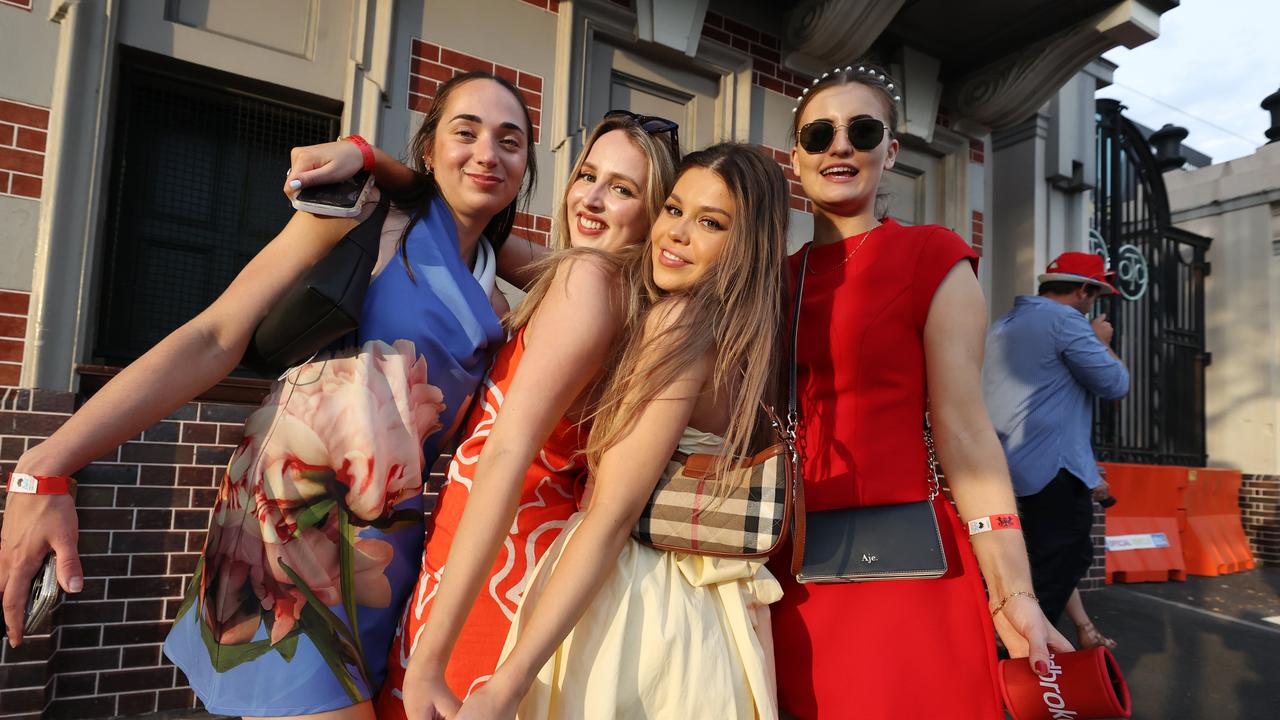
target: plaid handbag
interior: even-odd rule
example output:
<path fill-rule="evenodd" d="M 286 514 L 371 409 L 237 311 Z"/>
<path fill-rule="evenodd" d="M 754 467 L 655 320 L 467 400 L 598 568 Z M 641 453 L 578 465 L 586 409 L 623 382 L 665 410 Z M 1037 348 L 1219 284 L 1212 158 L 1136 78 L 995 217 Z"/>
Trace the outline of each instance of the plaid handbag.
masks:
<path fill-rule="evenodd" d="M 766 409 L 779 442 L 750 458 L 739 459 L 726 470 L 723 479 L 733 490 L 726 498 L 718 499 L 712 495 L 716 454 L 677 454 L 671 461 L 677 468 L 664 474 L 653 492 L 632 534 L 639 542 L 661 550 L 730 558 L 764 558 L 777 551 L 787 536 L 798 487 L 794 446 L 773 414 Z"/>

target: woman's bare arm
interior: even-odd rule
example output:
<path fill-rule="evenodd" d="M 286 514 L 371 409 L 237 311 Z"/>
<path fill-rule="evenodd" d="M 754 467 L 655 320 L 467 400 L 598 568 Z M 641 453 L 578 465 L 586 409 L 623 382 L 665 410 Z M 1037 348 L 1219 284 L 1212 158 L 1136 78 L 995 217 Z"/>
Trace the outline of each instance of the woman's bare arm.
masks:
<path fill-rule="evenodd" d="M 513 649 L 485 688 L 487 696 L 513 708 L 543 665 L 565 638 L 615 567 L 619 555 L 663 471 L 676 448 L 714 364 L 710 355 L 686 369 L 654 400 L 638 411 L 634 428 L 602 456 L 588 512 L 565 547 L 536 605 L 525 609 L 527 620 Z M 646 335 L 650 337 L 664 330 L 671 317 L 650 322 Z M 656 352 L 661 352 L 661 345 L 649 345 Z"/>
<path fill-rule="evenodd" d="M 44 475 L 69 475 L 135 436 L 225 377 L 238 363 L 257 324 L 290 285 L 340 240 L 359 219 L 322 218 L 297 212 L 284 229 L 243 270 L 214 304 L 172 333 L 110 381 L 48 439 L 27 451 L 17 462 L 15 471 Z M 0 550 L 0 590 L 11 643 L 21 642 L 22 618 L 32 576 L 51 548 L 58 556 L 58 579 L 67 592 L 78 592 L 82 586 L 82 574 L 76 549 L 78 526 L 73 500 L 67 496 L 12 495 L 8 498 Z"/>
<path fill-rule="evenodd" d="M 986 306 L 980 287 L 967 260 L 959 262 L 944 279 L 932 300 L 925 328 L 925 348 L 931 419 L 940 461 L 962 520 L 997 514 L 1017 514 L 1017 508 L 1002 447 L 984 405 L 981 380 L 986 326 Z M 1013 531 L 993 531 L 973 537 L 972 545 L 994 604 L 1014 592 L 1032 592 L 1032 582 L 1023 534 Z M 1048 660 L 1046 643 L 1058 650 L 1071 648 L 1030 599 L 1019 595 L 1011 600 L 995 620 L 1006 646 L 1014 656 L 1030 655 L 1032 662 Z"/>

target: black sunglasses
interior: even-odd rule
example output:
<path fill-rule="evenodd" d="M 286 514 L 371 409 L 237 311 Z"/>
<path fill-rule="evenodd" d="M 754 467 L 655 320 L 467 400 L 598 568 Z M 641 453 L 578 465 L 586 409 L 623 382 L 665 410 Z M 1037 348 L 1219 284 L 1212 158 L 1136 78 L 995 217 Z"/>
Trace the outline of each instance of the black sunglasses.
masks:
<path fill-rule="evenodd" d="M 885 135 L 886 127 L 884 123 L 874 118 L 865 117 L 856 119 L 845 125 L 836 125 L 830 120 L 822 119 L 808 123 L 800 129 L 798 139 L 800 146 L 808 153 L 824 153 L 832 144 L 839 129 L 846 128 L 849 141 L 853 148 L 860 151 L 869 151 L 878 146 Z"/>
<path fill-rule="evenodd" d="M 605 112 L 604 119 L 618 118 L 619 117 L 628 119 L 636 123 L 649 135 L 657 135 L 669 132 L 669 146 L 675 163 L 679 164 L 682 157 L 678 137 L 679 124 L 666 118 L 639 114 L 624 109 L 616 109 Z"/>

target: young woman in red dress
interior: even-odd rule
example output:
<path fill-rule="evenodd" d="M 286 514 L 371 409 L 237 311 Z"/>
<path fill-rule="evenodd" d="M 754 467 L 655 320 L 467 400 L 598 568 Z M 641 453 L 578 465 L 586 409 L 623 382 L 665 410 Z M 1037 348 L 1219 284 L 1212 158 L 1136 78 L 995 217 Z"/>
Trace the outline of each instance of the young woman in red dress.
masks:
<path fill-rule="evenodd" d="M 907 227 L 874 213 L 882 173 L 893 167 L 900 144 L 892 132 L 897 116 L 894 86 L 881 70 L 864 63 L 829 73 L 803 95 L 795 114 L 792 164 L 814 206 L 814 235 L 802 300 L 797 361 L 806 506 L 811 511 L 926 500 L 927 454 L 921 431 L 927 406 L 947 482 L 963 519 L 1017 513 L 1003 453 L 983 404 L 980 381 L 987 311 L 975 274 L 977 256 L 957 234 L 936 225 Z M 969 537 L 952 505 L 941 495 L 934 502 L 949 568 L 944 578 L 843 584 L 800 584 L 787 572 L 785 551 L 772 566 L 784 585 L 784 598 L 772 607 L 780 702 L 783 712 L 799 718 L 998 720 L 1004 717 L 998 690 L 992 624 L 1011 653 L 1039 667 L 1051 650 L 1070 650 L 1070 645 L 1047 621 L 1034 598 L 1025 547 L 1019 530 L 1000 530 Z M 791 258 L 793 278 L 800 269 L 799 253 Z"/>

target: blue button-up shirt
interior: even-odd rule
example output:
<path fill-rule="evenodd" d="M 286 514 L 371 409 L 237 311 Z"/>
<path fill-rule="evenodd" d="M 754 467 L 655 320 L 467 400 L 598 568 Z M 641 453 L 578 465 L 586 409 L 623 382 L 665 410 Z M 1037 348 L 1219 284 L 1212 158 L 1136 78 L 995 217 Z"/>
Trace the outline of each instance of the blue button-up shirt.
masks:
<path fill-rule="evenodd" d="M 1016 496 L 1028 496 L 1040 491 L 1064 468 L 1092 488 L 1100 482 L 1091 442 L 1093 396 L 1116 400 L 1128 392 L 1130 377 L 1123 363 L 1111 355 L 1083 314 L 1069 306 L 1044 297 L 1019 296 L 1012 310 L 993 325 L 987 340 L 983 377 L 985 402 L 1007 458 Z"/>

